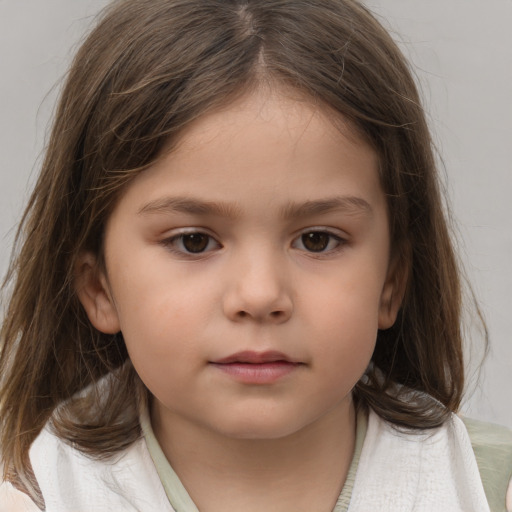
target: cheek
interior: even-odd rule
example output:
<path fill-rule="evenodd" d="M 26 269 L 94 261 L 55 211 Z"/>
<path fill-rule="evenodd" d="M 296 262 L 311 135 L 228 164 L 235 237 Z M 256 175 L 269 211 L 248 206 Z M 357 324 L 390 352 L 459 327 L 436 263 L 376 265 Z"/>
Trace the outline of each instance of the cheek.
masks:
<path fill-rule="evenodd" d="M 153 267 L 154 272 L 146 271 L 131 274 L 129 280 L 118 274 L 117 288 L 119 299 L 116 303 L 121 329 L 130 357 L 139 375 L 150 389 L 152 382 L 184 374 L 198 364 L 197 354 L 201 344 L 201 335 L 213 314 L 212 308 L 219 302 L 212 299 L 206 289 L 198 290 L 191 285 L 184 287 L 176 276 L 159 273 L 157 268 Z M 128 277 L 129 267 L 123 273 Z"/>
<path fill-rule="evenodd" d="M 355 342 L 375 337 L 378 329 L 378 321 L 382 284 L 383 279 L 377 279 L 367 275 L 354 273 L 349 275 L 332 275 L 329 280 L 324 283 L 317 283 L 314 293 L 310 293 L 309 303 L 304 305 L 311 313 L 310 317 L 312 322 L 325 331 L 329 338 L 337 336 L 347 339 L 351 339 Z"/>
<path fill-rule="evenodd" d="M 185 357 L 192 348 L 194 339 L 197 339 L 197 334 L 200 329 L 200 320 L 204 320 L 207 315 L 206 311 L 202 310 L 198 301 L 188 302 L 185 297 L 174 297 L 169 294 L 152 300 L 149 298 L 143 301 L 134 309 L 124 309 L 120 315 L 121 330 L 129 350 L 146 353 L 155 357 L 168 359 L 177 353 Z"/>
<path fill-rule="evenodd" d="M 338 281 L 339 286 L 324 287 L 321 295 L 319 294 L 311 300 L 309 308 L 310 324 L 312 328 L 308 337 L 316 340 L 315 347 L 316 358 L 320 359 L 332 378 L 346 380 L 355 384 L 364 372 L 372 356 L 377 338 L 380 295 L 380 288 L 375 279 L 370 284 L 361 274 L 361 279 L 353 278 Z"/>
<path fill-rule="evenodd" d="M 329 328 L 323 330 L 323 342 L 319 342 L 316 352 L 316 360 L 321 360 L 325 367 L 336 373 L 340 372 L 345 375 L 355 375 L 355 382 L 362 375 L 370 361 L 375 347 L 377 336 L 377 323 L 374 319 L 355 312 L 354 316 L 339 315 L 335 321 L 331 320 Z"/>
<path fill-rule="evenodd" d="M 121 326 L 130 359 L 137 373 L 151 393 L 161 399 L 169 394 L 182 393 L 184 384 L 190 381 L 190 376 L 199 369 L 203 362 L 197 356 L 198 347 L 197 324 L 183 313 L 187 308 L 177 306 L 175 310 L 170 303 L 164 308 L 153 308 L 149 302 L 146 307 L 142 307 L 138 312 L 125 319 Z"/>
<path fill-rule="evenodd" d="M 194 327 L 198 316 L 203 316 L 209 314 L 205 310 L 208 304 L 215 304 L 215 289 L 205 286 L 204 280 L 194 276 L 193 272 L 187 271 L 178 265 L 171 266 L 165 253 L 151 249 L 146 257 L 144 250 L 140 256 L 135 255 L 128 261 L 115 273 L 113 287 L 116 292 L 116 308 L 118 312 L 122 329 L 132 332 L 140 331 L 142 335 L 148 330 L 154 331 L 157 338 L 161 335 L 167 336 L 176 328 L 180 330 Z M 152 256 L 157 251 L 157 257 Z"/>
<path fill-rule="evenodd" d="M 313 394 L 310 399 L 319 401 L 330 400 L 335 402 L 345 398 L 351 391 L 364 374 L 371 360 L 376 342 L 376 327 L 369 325 L 347 326 L 341 323 L 329 333 L 329 343 L 319 347 L 314 359 L 314 363 L 323 376 L 319 388 L 312 388 Z"/>

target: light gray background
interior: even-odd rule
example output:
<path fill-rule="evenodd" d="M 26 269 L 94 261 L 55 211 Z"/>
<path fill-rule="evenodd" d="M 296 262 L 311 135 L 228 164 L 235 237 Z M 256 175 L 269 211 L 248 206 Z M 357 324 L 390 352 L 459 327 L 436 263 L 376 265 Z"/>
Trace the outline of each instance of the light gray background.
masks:
<path fill-rule="evenodd" d="M 488 322 L 492 347 L 478 381 L 473 370 L 464 409 L 472 416 L 512 427 L 512 341 L 512 202 L 510 198 L 512 181 L 512 0 L 367 0 L 366 4 L 376 12 L 414 63 L 430 118 L 431 127 L 446 168 L 446 186 L 459 233 L 459 251 Z M 60 77 L 64 74 L 76 44 L 100 8 L 106 4 L 106 0 L 0 0 L 0 274 L 5 273 L 16 224 L 28 195 L 28 187 L 37 172 Z M 478 360 L 478 337 L 477 333 L 472 337 L 476 348 L 473 363 Z"/>

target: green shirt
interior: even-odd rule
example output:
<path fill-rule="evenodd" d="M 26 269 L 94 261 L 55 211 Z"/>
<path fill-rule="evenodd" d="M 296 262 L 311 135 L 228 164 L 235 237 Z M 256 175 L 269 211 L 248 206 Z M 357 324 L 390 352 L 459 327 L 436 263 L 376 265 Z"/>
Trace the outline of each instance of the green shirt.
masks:
<path fill-rule="evenodd" d="M 492 512 L 506 512 L 505 496 L 512 477 L 512 431 L 504 427 L 463 417 L 464 422 L 469 434 L 489 506 Z"/>

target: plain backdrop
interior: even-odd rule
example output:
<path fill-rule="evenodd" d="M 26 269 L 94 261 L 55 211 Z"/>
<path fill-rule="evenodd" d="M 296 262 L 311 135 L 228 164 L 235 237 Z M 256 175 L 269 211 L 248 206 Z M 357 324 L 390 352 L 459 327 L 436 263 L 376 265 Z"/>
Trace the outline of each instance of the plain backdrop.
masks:
<path fill-rule="evenodd" d="M 490 350 L 479 376 L 475 371 L 480 351 L 478 332 L 469 333 L 474 353 L 464 411 L 476 418 L 512 426 L 512 202 L 510 198 L 512 186 L 512 23 L 512 0 L 367 0 L 365 4 L 375 12 L 413 63 L 429 115 L 430 125 L 445 168 L 445 185 L 453 214 L 457 223 L 459 253 L 487 320 L 491 342 Z M 103 0 L 0 0 L 0 274 L 6 270 L 16 225 L 39 167 L 45 139 L 61 78 L 79 41 L 97 13 L 107 2 Z"/>

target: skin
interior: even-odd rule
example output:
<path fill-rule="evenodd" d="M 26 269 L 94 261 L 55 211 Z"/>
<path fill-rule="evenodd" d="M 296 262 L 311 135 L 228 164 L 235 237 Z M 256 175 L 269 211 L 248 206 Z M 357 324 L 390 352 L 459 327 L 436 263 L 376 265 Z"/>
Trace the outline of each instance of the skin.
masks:
<path fill-rule="evenodd" d="M 324 111 L 290 91 L 260 89 L 213 113 L 196 120 L 181 136 L 179 144 L 133 180 L 111 214 L 105 233 L 106 272 L 96 272 L 94 254 L 83 254 L 79 295 L 93 325 L 104 333 L 122 331 L 132 363 L 153 397 L 151 416 L 154 430 L 164 452 L 201 512 L 222 510 L 331 511 L 343 486 L 353 452 L 355 436 L 355 415 L 351 392 L 370 361 L 378 330 L 392 326 L 399 306 L 395 272 L 392 264 L 386 200 L 379 181 L 377 154 L 346 125 L 336 128 Z M 276 350 L 285 355 L 287 371 L 270 382 L 247 382 L 215 363 L 243 350 L 258 354 Z"/>

